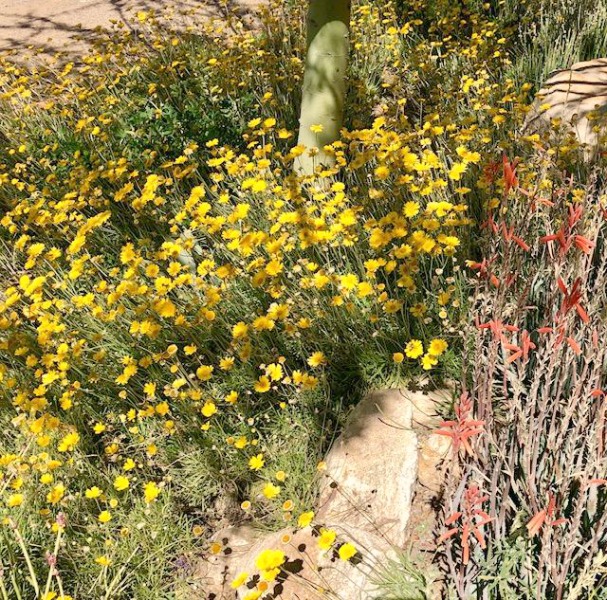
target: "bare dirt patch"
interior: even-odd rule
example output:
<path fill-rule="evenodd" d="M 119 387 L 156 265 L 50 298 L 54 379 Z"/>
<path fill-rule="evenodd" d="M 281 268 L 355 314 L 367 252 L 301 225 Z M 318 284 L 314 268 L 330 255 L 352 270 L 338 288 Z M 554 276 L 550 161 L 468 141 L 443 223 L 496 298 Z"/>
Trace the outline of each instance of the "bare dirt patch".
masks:
<path fill-rule="evenodd" d="M 182 0 L 177 3 L 172 0 L 0 0 L 0 50 L 11 50 L 18 54 L 29 54 L 32 48 L 41 48 L 49 54 L 59 51 L 78 52 L 86 47 L 86 40 L 94 37 L 100 28 L 111 26 L 113 22 L 128 22 L 133 13 L 142 10 L 153 10 L 159 12 L 171 7 L 177 7 L 181 11 L 197 8 L 210 19 L 227 18 L 230 13 L 254 13 L 260 2 L 256 0 Z"/>

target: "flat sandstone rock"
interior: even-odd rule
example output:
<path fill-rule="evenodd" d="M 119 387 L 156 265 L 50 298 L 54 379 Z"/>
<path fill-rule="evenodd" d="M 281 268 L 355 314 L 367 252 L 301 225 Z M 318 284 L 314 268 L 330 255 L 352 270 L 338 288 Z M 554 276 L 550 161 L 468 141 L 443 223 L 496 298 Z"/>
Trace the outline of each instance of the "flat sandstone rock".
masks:
<path fill-rule="evenodd" d="M 604 144 L 601 139 L 607 131 L 605 127 L 607 115 L 607 57 L 573 64 L 569 69 L 554 71 L 538 93 L 525 122 L 522 132 L 527 133 L 549 130 L 554 122 L 561 123 L 566 130 L 574 133 L 579 143 L 585 146 L 586 156 L 593 157 Z"/>

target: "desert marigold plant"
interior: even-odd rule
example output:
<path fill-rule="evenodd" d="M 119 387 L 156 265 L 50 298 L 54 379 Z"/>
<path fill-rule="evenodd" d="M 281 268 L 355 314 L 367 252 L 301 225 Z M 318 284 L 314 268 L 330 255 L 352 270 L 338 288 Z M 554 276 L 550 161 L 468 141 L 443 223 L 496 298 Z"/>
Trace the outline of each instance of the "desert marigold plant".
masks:
<path fill-rule="evenodd" d="M 272 527 L 284 523 L 311 526 L 316 466 L 349 406 L 371 385 L 402 385 L 421 376 L 437 381 L 457 372 L 469 292 L 464 259 L 489 292 L 503 291 L 513 275 L 497 256 L 477 257 L 477 220 L 505 245 L 507 259 L 515 253 L 557 258 L 554 289 L 549 290 L 540 269 L 533 292 L 554 302 L 552 320 L 528 314 L 518 321 L 483 308 L 475 335 L 492 340 L 490 358 L 520 376 L 550 338 L 553 352 L 570 352 L 581 365 L 588 331 L 570 328 L 577 317 L 587 326 L 598 309 L 583 297 L 595 276 L 574 277 L 565 260 L 575 252 L 589 264 L 601 245 L 588 208 L 570 210 L 553 223 L 544 214 L 564 201 L 580 207 L 587 191 L 563 186 L 561 196 L 547 195 L 554 182 L 552 167 L 515 162 L 508 126 L 522 122 L 529 87 L 518 90 L 505 46 L 513 34 L 490 5 L 466 8 L 449 3 L 358 2 L 352 10 L 348 110 L 340 139 L 323 150 L 336 159 L 333 166 L 302 178 L 293 165 L 306 149 L 295 145 L 304 45 L 302 6 L 275 1 L 251 30 L 236 16 L 214 24 L 191 10 L 138 11 L 130 28 L 117 27 L 100 37 L 79 62 L 64 56 L 47 64 L 23 65 L 10 56 L 0 59 L 0 422 L 5 433 L 0 440 L 0 559 L 12 568 L 15 595 L 66 598 L 93 594 L 109 598 L 152 598 L 150 589 L 166 591 L 175 573 L 187 580 L 190 553 L 228 516 Z M 448 525 L 469 525 L 466 540 L 450 532 L 445 540 L 455 561 L 465 552 L 464 588 L 493 532 L 495 505 L 509 494 L 485 489 L 472 478 L 454 499 Z M 472 387 L 440 430 L 456 442 L 459 459 L 467 466 L 481 459 L 503 414 Z M 557 535 L 566 489 L 543 483 L 503 514 L 520 514 L 534 537 Z M 503 218 L 504 199 L 523 192 L 532 215 L 525 226 L 541 228 L 536 239 L 509 214 Z M 286 556 L 269 548 L 257 567 L 267 586 L 250 592 L 261 595 L 280 573 Z M 354 563 L 358 547 L 319 528 L 321 548 Z M 527 135 L 522 146 L 529 155 L 540 139 Z M 250 577 L 244 573 L 232 583 L 239 588 Z M 576 153 L 568 147 L 558 160 Z"/>

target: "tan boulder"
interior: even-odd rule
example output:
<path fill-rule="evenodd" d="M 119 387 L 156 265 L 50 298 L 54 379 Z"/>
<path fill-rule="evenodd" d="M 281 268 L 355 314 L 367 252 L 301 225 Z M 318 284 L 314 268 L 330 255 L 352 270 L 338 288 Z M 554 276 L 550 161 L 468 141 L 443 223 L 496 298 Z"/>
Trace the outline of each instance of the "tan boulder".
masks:
<path fill-rule="evenodd" d="M 603 144 L 601 138 L 606 134 L 607 98 L 607 57 L 573 64 L 570 68 L 553 72 L 538 93 L 524 124 L 523 133 L 530 133 L 550 129 L 554 123 L 561 123 L 567 131 L 574 133 L 579 143 L 585 146 L 586 157 L 594 156 Z"/>
<path fill-rule="evenodd" d="M 326 457 L 326 469 L 322 476 L 314 526 L 299 530 L 287 528 L 275 533 L 263 533 L 247 527 L 226 528 L 213 537 L 215 551 L 200 562 L 195 577 L 197 594 L 188 597 L 200 599 L 199 589 L 205 590 L 202 598 L 209 600 L 241 600 L 260 582 L 255 560 L 264 549 L 282 550 L 287 557 L 277 581 L 269 582 L 266 592 L 278 600 L 304 600 L 318 598 L 332 598 L 336 600 L 369 600 L 380 597 L 375 583 L 388 560 L 396 557 L 397 550 L 405 548 L 429 572 L 434 549 L 435 507 L 442 491 L 444 474 L 451 455 L 449 439 L 434 433 L 441 421 L 439 413 L 450 400 L 452 393 L 448 389 L 428 392 L 393 389 L 369 393 L 353 411 L 342 433 L 335 442 Z M 331 551 L 322 551 L 317 543 L 321 526 L 337 532 L 337 540 Z M 343 542 L 351 542 L 359 552 L 349 561 L 342 561 L 337 554 L 337 550 Z M 248 583 L 235 590 L 229 584 L 242 572 L 249 573 Z"/>
<path fill-rule="evenodd" d="M 447 400 L 450 394 L 446 391 L 430 392 L 388 389 L 371 393 L 364 398 L 352 413 L 341 436 L 337 439 L 326 458 L 326 472 L 321 483 L 318 516 L 321 520 L 347 523 L 369 531 L 378 532 L 397 547 L 402 547 L 407 539 L 407 526 L 418 473 L 418 448 L 420 441 L 419 432 L 438 424 L 437 405 Z"/>

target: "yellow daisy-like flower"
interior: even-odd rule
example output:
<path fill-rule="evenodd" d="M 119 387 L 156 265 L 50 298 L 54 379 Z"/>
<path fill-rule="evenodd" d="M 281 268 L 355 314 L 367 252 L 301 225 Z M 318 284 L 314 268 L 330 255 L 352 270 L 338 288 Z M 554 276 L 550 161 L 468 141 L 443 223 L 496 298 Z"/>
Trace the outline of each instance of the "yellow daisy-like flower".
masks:
<path fill-rule="evenodd" d="M 301 514 L 298 519 L 298 525 L 300 528 L 304 528 L 310 525 L 314 517 L 314 513 L 313 511 L 309 511 Z"/>
<path fill-rule="evenodd" d="M 109 511 L 105 510 L 98 515 L 98 518 L 99 522 L 104 523 L 104 524 L 108 522 L 112 519 L 112 516 Z"/>
<path fill-rule="evenodd" d="M 207 365 L 201 365 L 196 372 L 196 376 L 202 381 L 207 381 L 211 379 L 214 370 L 213 366 Z"/>
<path fill-rule="evenodd" d="M 114 481 L 114 488 L 118 491 L 123 491 L 127 489 L 129 487 L 130 483 L 128 477 L 124 476 L 117 476 Z"/>
<path fill-rule="evenodd" d="M 421 341 L 415 339 L 408 342 L 405 348 L 405 354 L 408 358 L 415 359 L 420 357 L 424 352 L 423 345 Z"/>
<path fill-rule="evenodd" d="M 265 393 L 269 391 L 271 386 L 270 380 L 266 375 L 259 377 L 259 379 L 255 382 L 254 386 L 254 390 L 259 393 Z"/>
<path fill-rule="evenodd" d="M 437 358 L 429 354 L 425 354 L 427 355 L 424 355 L 421 361 L 422 366 L 424 370 L 431 370 L 433 366 L 435 366 L 438 362 Z"/>
<path fill-rule="evenodd" d="M 268 482 L 265 486 L 263 490 L 263 494 L 267 499 L 272 499 L 279 495 L 281 491 L 281 487 Z"/>
<path fill-rule="evenodd" d="M 248 580 L 249 576 L 250 575 L 246 572 L 242 572 L 234 578 L 230 584 L 231 589 L 236 589 L 241 586 Z"/>
<path fill-rule="evenodd" d="M 204 417 L 209 418 L 213 416 L 213 415 L 217 413 L 217 408 L 214 402 L 210 401 L 207 401 L 204 405 L 201 410 L 201 412 Z"/>
<path fill-rule="evenodd" d="M 101 489 L 96 486 L 93 486 L 93 487 L 86 490 L 85 493 L 85 497 L 88 499 L 95 499 L 101 496 L 103 492 L 102 491 Z"/>
<path fill-rule="evenodd" d="M 448 349 L 448 344 L 445 340 L 438 338 L 431 340 L 428 350 L 428 354 L 437 357 L 441 355 Z"/>
<path fill-rule="evenodd" d="M 272 581 L 277 577 L 280 572 L 280 567 L 286 562 L 286 556 L 284 552 L 280 550 L 268 549 L 263 551 L 256 557 L 255 564 L 260 571 L 261 577 L 266 581 Z"/>
<path fill-rule="evenodd" d="M 355 546 L 350 543 L 344 543 L 339 547 L 338 552 L 340 559 L 345 561 L 349 560 L 357 554 L 357 550 Z"/>
<path fill-rule="evenodd" d="M 332 530 L 324 528 L 320 530 L 320 536 L 318 540 L 318 545 L 321 550 L 329 550 L 333 545 L 336 539 L 336 532 Z"/>
<path fill-rule="evenodd" d="M 155 482 L 147 482 L 144 487 L 144 496 L 145 502 L 149 504 L 153 502 L 159 495 L 161 491 Z"/>
<path fill-rule="evenodd" d="M 403 213 L 406 217 L 411 218 L 415 216 L 419 213 L 420 208 L 418 202 L 409 201 L 404 205 L 403 209 Z"/>
<path fill-rule="evenodd" d="M 249 459 L 249 467 L 251 470 L 258 471 L 264 466 L 265 462 L 263 455 L 261 453 L 254 456 Z"/>
<path fill-rule="evenodd" d="M 7 506 L 11 508 L 17 507 L 21 505 L 23 503 L 24 499 L 24 495 L 22 494 L 11 494 L 8 498 L 6 502 Z"/>
<path fill-rule="evenodd" d="M 326 364 L 326 357 L 321 351 L 313 353 L 308 359 L 307 362 L 309 366 L 313 367 L 317 367 Z"/>

